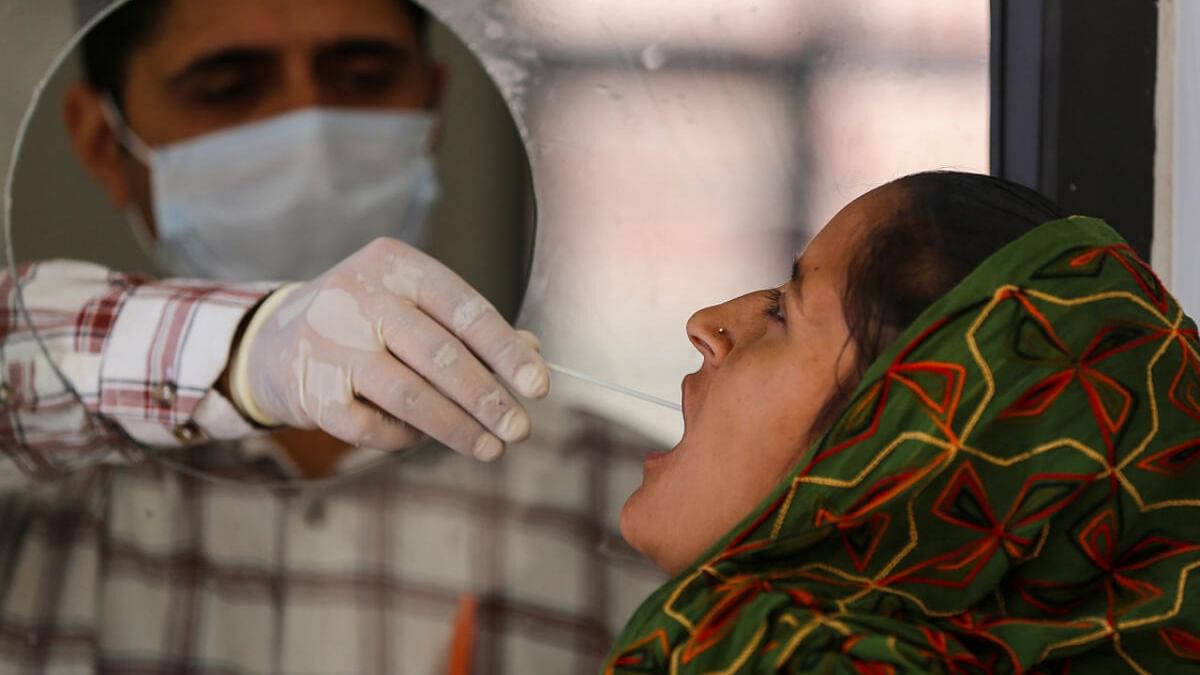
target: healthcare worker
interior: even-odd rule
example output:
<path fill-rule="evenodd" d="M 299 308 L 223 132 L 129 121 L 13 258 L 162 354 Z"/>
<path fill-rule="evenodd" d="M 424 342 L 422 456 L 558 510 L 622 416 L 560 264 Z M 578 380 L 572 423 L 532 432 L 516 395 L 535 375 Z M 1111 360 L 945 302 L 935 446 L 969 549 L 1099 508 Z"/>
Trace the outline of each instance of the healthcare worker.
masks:
<path fill-rule="evenodd" d="M 436 262 L 405 244 L 420 244 L 438 185 L 430 156 L 443 77 L 421 45 L 427 19 L 419 9 L 396 0 L 310 3 L 284 12 L 266 2 L 234 10 L 232 4 L 137 0 L 104 24 L 85 44 L 86 81 L 71 88 L 65 116 L 79 156 L 171 276 L 231 281 L 315 279 L 305 288 L 286 287 L 263 302 L 232 360 L 245 368 L 229 370 L 232 402 L 253 421 L 269 426 L 318 428 L 347 443 L 394 449 L 411 444 L 420 429 L 457 450 L 488 460 L 499 456 L 505 441 L 521 440 L 531 427 L 520 405 L 487 369 L 525 396 L 543 396 L 549 377 L 537 354 L 474 292 Z M 295 322 L 267 321 L 269 314 L 284 308 L 284 296 Z M 208 387 L 206 382 L 176 382 L 167 376 L 166 386 Z M 130 428 L 134 437 L 150 443 L 161 440 Z M 264 42 L 262 25 L 280 38 Z"/>
<path fill-rule="evenodd" d="M 520 397 L 545 397 L 550 381 L 533 336 L 515 331 L 474 289 L 417 248 L 438 189 L 430 157 L 444 75 L 425 50 L 428 16 L 407 0 L 131 0 L 98 25 L 83 44 L 85 79 L 68 91 L 65 118 L 77 154 L 171 279 L 152 282 L 71 260 L 35 263 L 18 270 L 31 327 L 11 321 L 3 326 L 3 497 L 0 507 L 0 672 L 442 673 L 477 672 L 580 672 L 598 664 L 624 614 L 658 579 L 631 563 L 597 553 L 621 495 L 606 478 L 622 461 L 609 434 L 560 439 L 532 465 L 511 456 L 501 471 L 439 452 L 355 475 L 367 451 L 406 449 L 425 434 L 474 459 L 493 460 L 532 429 Z M 301 475 L 350 478 L 321 493 L 274 487 Z M 18 303 L 8 278 L 2 290 L 11 317 Z M 54 365 L 48 368 L 29 330 L 35 328 Z M 625 452 L 635 468 L 641 453 Z"/>

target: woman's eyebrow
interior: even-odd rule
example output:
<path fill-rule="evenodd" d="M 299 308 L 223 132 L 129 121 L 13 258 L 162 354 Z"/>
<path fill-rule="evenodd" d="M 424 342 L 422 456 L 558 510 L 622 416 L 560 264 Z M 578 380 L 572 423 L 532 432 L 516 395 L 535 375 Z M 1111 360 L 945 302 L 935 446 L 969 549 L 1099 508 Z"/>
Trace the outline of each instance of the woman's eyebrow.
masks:
<path fill-rule="evenodd" d="M 795 292 L 799 293 L 804 277 L 804 272 L 801 265 L 799 256 L 793 262 L 790 284 L 794 287 Z"/>
<path fill-rule="evenodd" d="M 800 263 L 800 259 L 798 256 L 793 263 L 791 279 L 787 285 L 791 287 L 787 295 L 794 297 L 797 308 L 801 307 L 803 297 L 801 293 L 804 273 Z"/>

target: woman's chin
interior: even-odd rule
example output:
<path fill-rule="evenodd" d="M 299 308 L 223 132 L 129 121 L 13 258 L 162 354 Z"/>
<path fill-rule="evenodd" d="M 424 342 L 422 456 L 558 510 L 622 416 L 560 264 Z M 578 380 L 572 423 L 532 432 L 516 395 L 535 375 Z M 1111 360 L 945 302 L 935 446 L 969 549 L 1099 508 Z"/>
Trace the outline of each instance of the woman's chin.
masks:
<path fill-rule="evenodd" d="M 633 548 L 644 555 L 648 555 L 642 545 L 642 539 L 643 529 L 640 522 L 639 513 L 639 498 L 644 488 L 644 484 L 627 498 L 621 509 L 619 519 L 619 529 L 624 540 Z"/>
<path fill-rule="evenodd" d="M 620 532 L 627 543 L 635 550 L 647 558 L 662 570 L 672 575 L 677 573 L 687 566 L 686 562 L 681 564 L 675 559 L 673 542 L 669 540 L 670 532 L 664 524 L 669 518 L 669 514 L 658 514 L 657 519 L 646 501 L 645 484 L 629 497 L 621 509 L 619 524 Z"/>

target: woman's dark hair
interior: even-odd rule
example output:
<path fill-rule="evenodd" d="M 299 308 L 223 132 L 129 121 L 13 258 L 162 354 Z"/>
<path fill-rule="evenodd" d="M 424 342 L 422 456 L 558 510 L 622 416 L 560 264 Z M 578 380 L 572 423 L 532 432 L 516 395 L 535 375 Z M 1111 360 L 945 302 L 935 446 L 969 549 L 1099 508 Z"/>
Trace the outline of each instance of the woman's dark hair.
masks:
<path fill-rule="evenodd" d="M 85 35 L 82 42 L 82 66 L 85 81 L 97 90 L 111 94 L 118 107 L 124 107 L 124 86 L 130 54 L 152 36 L 171 0 L 128 0 L 104 18 Z M 411 0 L 397 0 L 411 17 L 419 40 L 426 45 L 430 20 L 429 12 Z"/>
<path fill-rule="evenodd" d="M 814 436 L 825 431 L 838 419 L 866 370 L 921 313 L 962 281 L 991 255 L 1043 223 L 1067 217 L 1067 211 L 1036 191 L 1009 181 L 979 174 L 945 171 L 913 174 L 892 182 L 888 187 L 899 190 L 899 208 L 866 236 L 849 267 L 843 305 L 851 342 L 856 350 L 856 366 L 821 410 L 814 426 Z"/>

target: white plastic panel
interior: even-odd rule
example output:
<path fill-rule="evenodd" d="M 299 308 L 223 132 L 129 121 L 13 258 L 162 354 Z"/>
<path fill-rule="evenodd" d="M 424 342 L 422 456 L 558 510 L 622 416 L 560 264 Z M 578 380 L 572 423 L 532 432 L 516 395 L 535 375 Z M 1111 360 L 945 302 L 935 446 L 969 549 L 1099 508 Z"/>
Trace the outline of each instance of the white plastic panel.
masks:
<path fill-rule="evenodd" d="M 664 398 L 678 400 L 678 380 L 699 363 L 684 334 L 684 321 L 696 309 L 781 281 L 798 249 L 844 203 L 873 186 L 912 171 L 945 167 L 986 171 L 988 127 L 988 3 L 984 0 L 850 0 L 834 3 L 811 0 L 593 0 L 430 0 L 427 4 L 480 58 L 502 93 L 528 152 L 538 216 L 532 272 L 519 323 L 540 334 L 549 360 Z M 0 0 L 0 62 L 7 64 L 0 82 L 0 171 L 7 181 L 29 103 L 75 26 L 74 0 Z M 565 380 L 555 380 L 556 396 L 642 428 L 669 442 L 681 430 L 678 414 Z"/>

